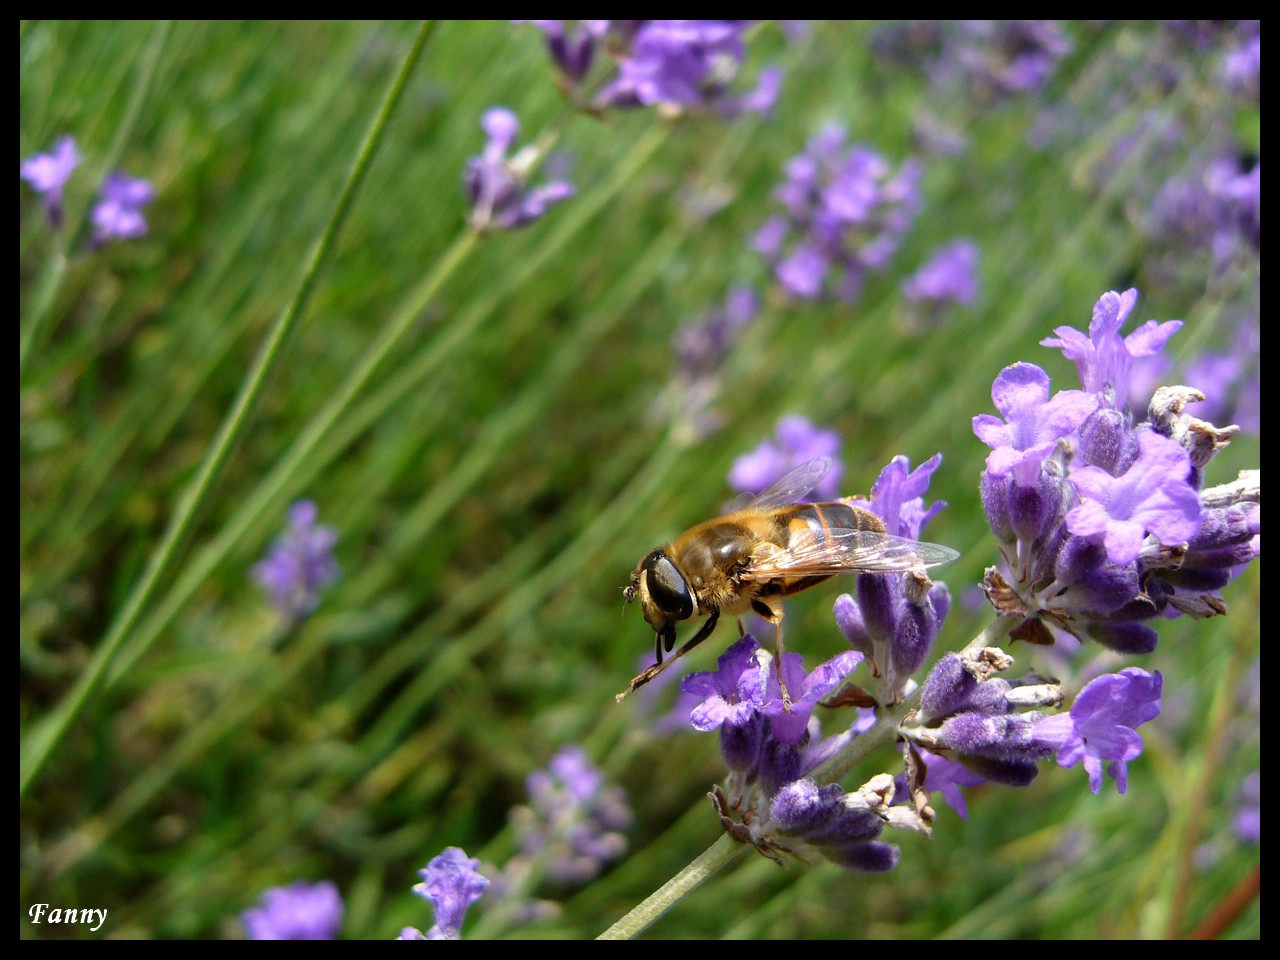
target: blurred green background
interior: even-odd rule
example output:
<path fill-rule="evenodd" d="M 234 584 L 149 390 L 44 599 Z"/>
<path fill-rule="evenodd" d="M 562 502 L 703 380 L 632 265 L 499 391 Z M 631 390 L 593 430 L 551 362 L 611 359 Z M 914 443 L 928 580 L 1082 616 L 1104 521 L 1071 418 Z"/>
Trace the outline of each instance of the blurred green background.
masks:
<path fill-rule="evenodd" d="M 1257 105 L 1222 111 L 1213 56 L 1167 43 L 1156 24 L 1069 24 L 1073 48 L 1042 93 L 984 107 L 938 97 L 918 70 L 888 67 L 872 54 L 872 22 L 817 23 L 794 38 L 767 24 L 752 36 L 748 70 L 776 62 L 785 75 L 774 117 L 664 119 L 652 110 L 570 116 L 536 30 L 503 22 L 441 22 L 390 123 L 348 221 L 239 441 L 150 598 L 23 798 L 20 822 L 20 937 L 237 937 L 237 915 L 272 884 L 333 878 L 348 903 L 343 936 L 385 938 L 431 922 L 429 906 L 409 891 L 419 868 L 449 844 L 499 864 L 515 846 L 506 818 L 527 777 L 565 744 L 580 743 L 632 800 L 631 852 L 543 924 L 492 926 L 491 936 L 593 937 L 708 845 L 720 830 L 704 794 L 724 774 L 715 737 L 654 731 L 655 706 L 612 699 L 652 653 L 652 632 L 619 593 L 636 561 L 658 543 L 721 509 L 728 466 L 795 413 L 842 434 L 845 493 L 863 492 L 892 455 L 945 457 L 929 492 L 950 504 L 927 533 L 963 553 L 943 574 L 957 600 L 939 646 L 958 650 L 986 621 L 961 599 L 997 556 L 976 493 L 986 449 L 969 430 L 1002 366 L 1029 359 L 1072 387 L 1075 370 L 1037 342 L 1062 323 L 1082 328 L 1103 290 L 1142 289 L 1134 320 L 1185 318 L 1168 351 L 1180 363 L 1225 344 L 1258 285 L 1257 260 L 1216 278 L 1191 259 L 1174 278 L 1151 267 L 1168 259 L 1141 227 L 1142 180 L 1219 137 L 1257 153 Z M 24 324 L 49 299 L 20 383 L 20 734 L 28 739 L 80 678 L 138 583 L 275 318 L 293 295 L 372 119 L 417 27 L 409 23 L 203 23 L 23 22 L 20 31 L 20 154 L 25 158 L 72 133 L 87 161 L 67 186 L 68 226 L 57 236 L 25 184 L 20 197 L 20 307 Z M 967 823 L 942 808 L 933 838 L 901 836 L 902 864 L 888 876 L 854 876 L 826 863 L 782 869 L 751 854 L 686 898 L 646 934 L 663 938 L 1157 937 L 1193 929 L 1247 873 L 1259 854 L 1230 835 L 1239 782 L 1258 765 L 1257 718 L 1240 692 L 1258 649 L 1257 566 L 1228 589 L 1229 618 L 1164 623 L 1160 649 L 1138 665 L 1165 672 L 1165 715 L 1148 727 L 1127 796 L 1089 794 L 1082 771 L 1047 767 L 1033 788 L 974 790 Z M 926 105 L 964 132 L 967 150 L 926 158 L 922 212 L 889 271 L 871 278 L 856 304 L 791 303 L 776 292 L 729 358 L 715 406 L 724 428 L 702 438 L 681 427 L 672 387 L 672 335 L 743 282 L 770 291 L 768 270 L 750 247 L 786 163 L 825 122 L 838 121 L 896 165 L 915 151 L 916 123 Z M 499 103 L 519 113 L 523 143 L 551 130 L 579 194 L 527 230 L 480 238 L 436 292 L 423 287 L 466 227 L 461 170 L 482 147 L 481 113 Z M 249 572 L 302 496 L 337 530 L 342 577 L 300 629 L 285 633 Z M 981 245 L 980 300 L 924 331 L 904 323 L 898 284 L 938 246 L 963 235 Z M 148 236 L 86 253 L 78 226 L 111 165 L 156 184 Z M 837 584 L 788 603 L 788 642 L 812 664 L 845 646 L 829 615 Z M 408 332 L 305 450 L 298 439 L 398 316 Z M 1127 157 L 1110 179 L 1099 174 L 1113 146 L 1153 114 L 1176 124 L 1184 139 Z M 26 910 L 36 902 L 111 910 L 102 932 L 30 924 Z M 1211 483 L 1259 461 L 1255 436 L 1241 438 L 1210 467 Z M 1182 68 L 1164 87 L 1123 84 L 1159 54 Z M 727 625 L 688 665 L 707 670 L 733 633 Z M 1226 933 L 1257 936 L 1257 903 Z M 888 752 L 848 785 L 901 762 Z"/>

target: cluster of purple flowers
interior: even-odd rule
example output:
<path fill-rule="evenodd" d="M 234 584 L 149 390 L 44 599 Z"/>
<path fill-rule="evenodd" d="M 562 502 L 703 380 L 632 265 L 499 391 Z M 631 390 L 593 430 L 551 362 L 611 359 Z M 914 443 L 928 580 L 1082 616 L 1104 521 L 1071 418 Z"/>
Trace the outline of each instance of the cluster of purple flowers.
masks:
<path fill-rule="evenodd" d="M 907 160 L 896 172 L 884 157 L 865 145 L 846 146 L 846 132 L 838 125 L 830 125 L 811 139 L 804 152 L 787 162 L 786 182 L 774 192 L 786 214 L 770 218 L 754 238 L 754 248 L 768 260 L 778 281 L 790 294 L 807 299 L 834 297 L 847 303 L 858 296 L 866 275 L 886 269 L 914 220 L 920 204 L 919 183 L 923 170 L 915 160 Z"/>
<path fill-rule="evenodd" d="M 831 462 L 831 468 L 812 492 L 809 500 L 830 501 L 836 499 L 843 470 L 839 460 L 841 441 L 837 431 L 818 427 L 802 416 L 787 416 L 778 421 L 774 441 L 765 440 L 753 451 L 738 457 L 733 464 L 728 478 L 729 486 L 741 493 L 755 493 L 766 489 L 793 468 L 818 458 L 825 458 Z"/>
<path fill-rule="evenodd" d="M 488 138 L 482 153 L 468 161 L 464 177 L 464 188 L 470 205 L 469 224 L 477 233 L 514 229 L 529 224 L 542 217 L 549 208 L 573 195 L 576 189 L 568 181 L 556 180 L 533 187 L 526 185 L 540 152 L 529 146 L 512 155 L 510 151 L 519 133 L 519 121 L 513 111 L 495 106 L 482 117 L 482 126 Z"/>
<path fill-rule="evenodd" d="M 1203 489 L 1203 469 L 1237 430 L 1217 427 L 1183 412 L 1205 395 L 1191 387 L 1159 388 L 1150 402 L 1147 419 L 1137 423 L 1125 400 L 1134 362 L 1156 354 L 1181 324 L 1149 322 L 1124 338 L 1119 332 L 1136 302 L 1137 291 L 1105 293 L 1096 304 L 1088 334 L 1063 326 L 1044 345 L 1058 347 L 1076 363 L 1083 389 L 1050 394 L 1047 374 L 1032 364 L 1016 364 L 1000 372 L 992 397 L 1004 420 L 986 414 L 974 418 L 974 432 L 992 448 L 982 480 L 983 506 L 1011 572 L 1008 577 L 991 567 L 984 585 L 998 614 L 1015 619 L 1011 636 L 1051 644 L 1053 626 L 1127 654 L 1148 653 L 1156 647 L 1157 633 L 1147 622 L 1161 615 L 1209 616 L 1226 611 L 1219 591 L 1241 566 L 1259 555 L 1260 478 L 1255 470 L 1226 485 Z"/>
<path fill-rule="evenodd" d="M 94 225 L 93 242 L 95 246 L 114 240 L 136 238 L 146 234 L 149 228 L 141 210 L 154 200 L 156 190 L 148 180 L 130 177 L 119 171 L 114 171 L 106 177 L 102 185 L 100 198 L 91 211 L 90 217 Z M 50 153 L 39 153 L 22 162 L 19 174 L 42 196 L 48 218 L 55 228 L 60 227 L 64 219 L 63 188 L 83 159 L 72 136 L 63 136 Z"/>
<path fill-rule="evenodd" d="M 1040 89 L 1048 81 L 1060 60 L 1072 49 L 1059 22 L 1044 20 L 928 20 L 894 24 L 880 29 L 872 44 L 882 58 L 903 66 L 919 67 L 935 89 L 961 93 L 966 103 L 989 104 Z"/>
<path fill-rule="evenodd" d="M 1209 251 L 1216 272 L 1220 273 L 1237 259 L 1257 257 L 1260 250 L 1260 161 L 1242 165 L 1234 154 L 1216 156 L 1206 161 L 1193 161 L 1187 172 L 1167 181 L 1154 198 L 1149 215 L 1151 232 L 1156 240 L 1180 251 Z"/>
<path fill-rule="evenodd" d="M 253 575 L 287 624 L 294 625 L 309 616 L 317 608 L 321 590 L 335 581 L 341 573 L 332 553 L 338 536 L 332 527 L 317 524 L 318 508 L 313 501 L 300 500 L 289 509 L 288 530 L 274 541 L 267 554 L 253 569 Z"/>
<path fill-rule="evenodd" d="M 546 769 L 532 773 L 526 783 L 530 804 L 512 810 L 512 821 L 520 838 L 521 850 L 492 880 L 480 873 L 480 860 L 468 857 L 462 849 L 450 846 L 419 871 L 423 881 L 413 887 L 415 893 L 432 903 L 436 921 L 425 933 L 414 927 L 404 927 L 397 940 L 458 940 L 469 907 L 489 891 L 490 900 L 511 901 L 510 915 L 518 921 L 531 922 L 555 914 L 555 903 L 527 899 L 529 890 L 544 877 L 560 887 L 580 886 L 598 875 L 604 864 L 624 854 L 627 844 L 622 832 L 630 825 L 632 816 L 623 790 L 605 785 L 603 774 L 591 763 L 582 747 L 571 746 L 559 751 Z M 342 920 L 343 903 L 334 883 L 309 884 L 301 881 L 287 887 L 267 889 L 258 905 L 240 914 L 248 939 L 335 939 Z"/>
<path fill-rule="evenodd" d="M 733 91 L 745 54 L 743 35 L 754 21 L 712 20 L 533 20 L 529 22 L 543 31 L 549 52 L 558 68 L 560 85 L 572 99 L 593 110 L 653 106 L 670 113 L 709 111 L 728 118 L 745 112 L 766 113 L 776 102 L 780 84 L 780 72 L 774 69 L 762 70 L 754 89 L 743 94 Z M 584 88 L 601 49 L 612 58 L 613 66 L 600 80 L 598 92 L 590 96 Z"/>
<path fill-rule="evenodd" d="M 598 876 L 605 864 L 623 855 L 628 847 L 624 832 L 632 823 L 632 814 L 623 789 L 606 786 L 603 773 L 592 763 L 581 746 L 569 746 L 554 755 L 547 768 L 530 774 L 525 784 L 530 803 L 512 809 L 511 820 L 519 837 L 521 852 L 506 865 L 499 880 L 503 891 L 516 886 L 536 860 L 552 885 L 563 888 L 583 885 Z"/>
<path fill-rule="evenodd" d="M 1138 727 L 1160 714 L 1162 675 L 1132 667 L 1091 680 L 1066 711 L 1051 712 L 1067 699 L 1061 684 L 1035 675 L 1005 679 L 1013 660 L 1001 650 L 976 644 L 940 659 L 919 689 L 911 677 L 926 661 L 951 604 L 948 589 L 916 574 L 859 574 L 856 591 L 836 600 L 836 621 L 853 648 L 807 674 L 800 654 L 785 654 L 780 665 L 748 634 L 721 656 L 717 671 L 687 676 L 681 690 L 702 699 L 689 716 L 695 730 L 718 730 L 729 777 L 713 795 L 725 831 L 769 856 L 819 854 L 848 867 L 883 871 L 896 863 L 897 848 L 879 839 L 884 826 L 931 829 L 930 790 L 965 814 L 960 788 L 987 781 L 1026 786 L 1050 757 L 1064 768 L 1082 764 L 1095 794 L 1109 775 L 1123 794 L 1127 788 L 1127 764 L 1143 751 Z M 1160 388 L 1137 424 L 1125 401 L 1136 364 L 1156 356 L 1181 324 L 1149 322 L 1127 336 L 1119 334 L 1138 296 L 1134 290 L 1100 297 L 1088 333 L 1062 326 L 1046 341 L 1076 363 L 1083 388 L 1050 394 L 1048 376 L 1034 364 L 1014 364 L 997 377 L 992 396 L 1003 417 L 975 416 L 974 432 L 992 448 L 982 480 L 983 504 L 1011 573 L 988 569 L 984 588 L 1013 638 L 1051 644 L 1053 627 L 1126 653 L 1146 653 L 1157 645 L 1150 620 L 1159 615 L 1212 616 L 1226 611 L 1219 591 L 1260 549 L 1259 473 L 1250 470 L 1228 485 L 1204 488 L 1203 469 L 1234 433 L 1184 414 L 1203 394 L 1190 387 Z M 854 793 L 813 780 L 813 771 L 879 722 L 875 713 L 918 696 L 918 707 L 906 711 L 894 735 L 908 745 L 905 775 L 878 775 Z M 899 456 L 881 474 L 867 503 L 894 536 L 915 540 L 944 504 L 923 500 L 940 455 L 914 470 Z M 857 719 L 838 735 L 824 739 L 813 711 L 818 706 L 861 708 Z M 865 658 L 876 683 L 870 690 L 845 681 Z M 793 695 L 789 705 L 781 695 L 780 678 Z M 748 489 L 772 479 L 762 471 Z"/>

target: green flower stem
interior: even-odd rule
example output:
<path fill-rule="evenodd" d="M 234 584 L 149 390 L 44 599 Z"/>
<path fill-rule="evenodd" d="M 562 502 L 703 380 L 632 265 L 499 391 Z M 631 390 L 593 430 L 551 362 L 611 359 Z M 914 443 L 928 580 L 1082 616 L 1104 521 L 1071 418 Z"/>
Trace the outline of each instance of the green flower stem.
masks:
<path fill-rule="evenodd" d="M 174 514 L 143 575 L 71 692 L 23 738 L 20 754 L 20 798 L 24 795 L 45 762 L 102 682 L 111 661 L 132 630 L 165 574 L 169 571 L 204 502 L 236 444 L 249 425 L 251 416 L 281 349 L 307 303 L 321 269 L 328 260 L 389 123 L 392 114 L 421 55 L 436 28 L 435 21 L 425 21 L 415 37 L 360 148 L 329 221 L 311 253 L 297 290 L 273 325 L 229 413 L 191 482 L 181 496 Z"/>
<path fill-rule="evenodd" d="M 727 835 L 723 835 L 665 884 L 596 938 L 602 940 L 621 940 L 634 938 L 669 909 L 685 895 L 714 873 L 747 851 L 750 848 L 733 840 Z"/>

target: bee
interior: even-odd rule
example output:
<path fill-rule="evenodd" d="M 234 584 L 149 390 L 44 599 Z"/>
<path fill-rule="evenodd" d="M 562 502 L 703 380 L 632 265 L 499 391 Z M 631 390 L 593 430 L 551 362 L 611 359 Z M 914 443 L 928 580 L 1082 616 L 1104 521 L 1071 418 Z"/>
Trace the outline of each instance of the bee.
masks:
<path fill-rule="evenodd" d="M 796 502 L 815 488 L 831 469 L 830 459 L 818 458 L 797 466 L 765 490 L 720 517 L 698 524 L 646 555 L 636 567 L 624 592 L 627 604 L 638 600 L 647 623 L 655 630 L 656 663 L 634 678 L 628 689 L 617 696 L 619 702 L 709 637 L 723 614 L 738 617 L 739 634 L 743 633 L 741 615 L 751 611 L 775 626 L 775 659 L 784 705 L 789 707 L 790 697 L 781 676 L 783 600 L 841 574 L 917 573 L 928 584 L 922 570 L 954 560 L 960 554 L 951 548 L 890 535 L 879 517 L 851 499 L 819 503 Z M 664 662 L 676 643 L 676 624 L 701 616 L 708 617 L 693 637 Z"/>

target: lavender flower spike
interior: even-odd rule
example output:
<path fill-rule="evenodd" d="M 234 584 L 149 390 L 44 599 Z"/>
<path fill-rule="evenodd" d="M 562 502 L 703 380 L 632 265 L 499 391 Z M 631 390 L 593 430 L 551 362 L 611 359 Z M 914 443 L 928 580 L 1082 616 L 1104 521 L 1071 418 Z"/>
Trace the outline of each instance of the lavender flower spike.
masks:
<path fill-rule="evenodd" d="M 243 912 L 240 918 L 249 940 L 335 940 L 342 921 L 344 907 L 336 885 L 329 880 L 313 884 L 299 881 L 288 886 L 268 889 L 262 894 L 259 905 Z"/>
<path fill-rule="evenodd" d="M 42 195 L 47 214 L 55 229 L 61 226 L 63 213 L 62 202 L 63 198 L 62 191 L 65 184 L 82 159 L 72 136 L 61 137 L 51 153 L 39 153 L 21 163 L 20 176 L 29 183 L 35 191 Z"/>
<path fill-rule="evenodd" d="M 550 207 L 574 195 L 575 187 L 566 181 L 554 181 L 532 188 L 525 187 L 538 151 L 528 146 L 512 156 L 507 156 L 519 133 L 519 122 L 513 111 L 498 107 L 485 112 L 482 122 L 488 140 L 482 153 L 468 161 L 464 181 L 465 188 L 471 207 L 468 223 L 478 232 L 514 229 L 529 224 L 542 217 Z"/>
<path fill-rule="evenodd" d="M 736 459 L 729 474 L 728 483 L 734 489 L 748 494 L 761 491 L 782 477 L 792 468 L 821 457 L 832 459 L 834 464 L 811 495 L 821 500 L 837 499 L 842 468 L 838 460 L 841 442 L 838 432 L 820 428 L 802 416 L 789 416 L 779 420 L 775 433 L 776 441 L 763 441 L 755 450 Z"/>
<path fill-rule="evenodd" d="M 318 605 L 320 591 L 338 578 L 339 569 L 332 556 L 337 537 L 334 528 L 316 524 L 318 512 L 314 501 L 300 500 L 290 508 L 288 531 L 276 539 L 266 557 L 254 566 L 254 578 L 264 589 L 287 623 L 294 624 L 309 616 Z"/>
<path fill-rule="evenodd" d="M 481 897 L 489 885 L 489 880 L 477 872 L 479 861 L 468 857 L 460 848 L 450 847 L 430 861 L 420 873 L 424 880 L 414 886 L 414 892 L 431 902 L 435 912 L 436 923 L 424 935 L 414 927 L 406 928 L 397 939 L 461 940 L 460 930 L 470 905 Z"/>

